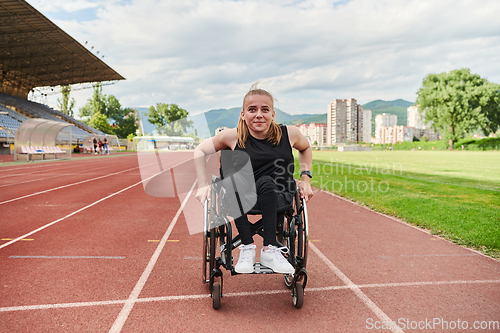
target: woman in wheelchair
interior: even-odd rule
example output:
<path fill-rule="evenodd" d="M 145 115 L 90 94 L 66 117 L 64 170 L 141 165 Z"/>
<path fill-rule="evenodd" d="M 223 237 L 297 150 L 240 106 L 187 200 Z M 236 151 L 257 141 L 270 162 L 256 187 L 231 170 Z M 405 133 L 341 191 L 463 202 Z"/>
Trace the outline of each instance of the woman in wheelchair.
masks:
<path fill-rule="evenodd" d="M 299 161 L 301 170 L 301 179 L 299 187 L 301 197 L 306 201 L 312 197 L 313 193 L 310 185 L 312 156 L 311 148 L 308 141 L 295 126 L 285 126 L 276 124 L 273 96 L 268 92 L 253 85 L 244 98 L 241 114 L 237 128 L 224 130 L 212 138 L 201 143 L 194 152 L 195 163 L 198 180 L 198 189 L 195 197 L 203 203 L 210 194 L 210 188 L 207 182 L 205 156 L 223 150 L 242 151 L 246 153 L 250 159 L 254 178 L 257 197 L 257 204 L 262 214 L 264 236 L 261 252 L 261 265 L 271 268 L 275 273 L 294 274 L 294 268 L 285 258 L 282 253 L 288 248 L 278 246 L 276 240 L 276 226 L 278 203 L 283 200 L 291 202 L 296 186 L 293 178 L 294 160 L 292 152 L 292 147 L 298 150 Z M 234 269 L 238 273 L 253 273 L 255 261 L 255 247 L 249 222 L 246 213 L 234 219 L 236 226 L 241 237 L 240 254 L 239 259 Z"/>

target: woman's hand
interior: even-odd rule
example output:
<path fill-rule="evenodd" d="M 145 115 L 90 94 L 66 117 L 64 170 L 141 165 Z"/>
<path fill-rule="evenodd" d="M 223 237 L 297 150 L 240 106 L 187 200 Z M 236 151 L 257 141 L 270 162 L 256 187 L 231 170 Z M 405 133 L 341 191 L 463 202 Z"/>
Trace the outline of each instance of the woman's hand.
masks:
<path fill-rule="evenodd" d="M 312 188 L 310 184 L 309 180 L 304 181 L 303 179 L 301 182 L 300 180 L 299 186 L 301 197 L 301 198 L 305 199 L 305 200 L 307 203 L 309 199 L 312 198 L 313 194 Z"/>
<path fill-rule="evenodd" d="M 203 185 L 205 186 L 199 186 L 196 193 L 195 198 L 201 202 L 203 205 L 206 199 L 210 200 L 210 187 L 207 185 Z"/>

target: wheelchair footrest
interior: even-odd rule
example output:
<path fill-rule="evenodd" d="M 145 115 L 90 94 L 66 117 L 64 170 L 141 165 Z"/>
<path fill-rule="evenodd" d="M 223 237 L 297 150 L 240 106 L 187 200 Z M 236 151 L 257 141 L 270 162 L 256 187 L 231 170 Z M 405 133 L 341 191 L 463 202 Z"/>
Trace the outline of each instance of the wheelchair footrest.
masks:
<path fill-rule="evenodd" d="M 260 262 L 256 262 L 254 265 L 254 270 L 253 274 L 273 274 L 274 272 L 272 269 L 267 267 L 260 264 Z"/>

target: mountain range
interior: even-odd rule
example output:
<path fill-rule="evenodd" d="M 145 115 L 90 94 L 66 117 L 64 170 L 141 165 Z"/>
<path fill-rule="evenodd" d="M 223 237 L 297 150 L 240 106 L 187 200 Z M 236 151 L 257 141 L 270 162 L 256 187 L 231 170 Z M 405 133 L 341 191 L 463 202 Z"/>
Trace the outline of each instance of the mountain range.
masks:
<path fill-rule="evenodd" d="M 372 110 L 372 123 L 374 121 L 375 116 L 379 114 L 386 113 L 397 115 L 398 117 L 397 125 L 407 125 L 407 108 L 412 105 L 414 105 L 414 103 L 399 99 L 392 101 L 388 101 L 376 100 L 362 105 L 365 110 Z"/>
<path fill-rule="evenodd" d="M 205 121 L 200 118 L 204 115 L 208 126 L 209 132 L 213 134 L 216 128 L 221 127 L 227 127 L 231 128 L 236 127 L 240 113 L 241 107 L 226 109 L 214 109 L 201 114 L 192 116 L 194 123 L 200 123 Z M 390 113 L 398 116 L 398 125 L 407 125 L 407 108 L 415 103 L 399 99 L 392 101 L 376 100 L 362 105 L 365 110 L 372 110 L 372 128 L 374 128 L 374 120 L 376 115 L 384 113 Z M 276 111 L 276 118 L 278 122 L 286 125 L 317 123 L 327 123 L 327 117 L 326 113 L 322 114 L 298 114 L 292 115 L 278 109 Z M 141 116 L 145 133 L 152 133 L 156 127 L 147 120 L 148 108 L 132 108 L 137 110 Z"/>

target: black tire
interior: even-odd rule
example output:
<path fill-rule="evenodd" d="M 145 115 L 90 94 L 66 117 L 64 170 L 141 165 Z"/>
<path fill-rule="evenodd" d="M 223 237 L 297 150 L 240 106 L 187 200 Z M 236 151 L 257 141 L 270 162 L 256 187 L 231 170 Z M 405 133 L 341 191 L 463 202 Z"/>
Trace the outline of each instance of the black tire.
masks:
<path fill-rule="evenodd" d="M 215 282 L 213 285 L 212 292 L 212 298 L 213 308 L 217 310 L 218 309 L 220 308 L 221 302 L 221 286 L 219 282 Z"/>
<path fill-rule="evenodd" d="M 303 255 L 303 246 L 302 229 L 302 224 L 297 225 L 299 226 L 295 226 L 297 231 L 297 236 L 295 240 L 296 242 L 296 249 L 295 253 L 298 257 Z M 295 214 L 296 214 L 302 218 L 303 216 L 302 211 L 300 215 L 298 212 L 302 207 L 300 195 L 299 191 L 297 191 L 294 198 L 295 202 Z"/>
<path fill-rule="evenodd" d="M 226 242 L 225 240 L 226 248 L 226 269 L 232 270 L 231 269 L 233 268 L 232 255 L 232 227 L 230 223 L 225 224 L 226 238 Z"/>
<path fill-rule="evenodd" d="M 284 222 L 283 226 L 285 235 L 284 240 L 285 245 L 289 248 L 288 260 L 295 269 L 297 265 L 296 256 L 301 256 L 303 252 L 303 243 L 300 239 L 302 228 L 300 224 L 298 227 L 293 222 L 294 218 L 287 217 Z M 301 202 L 300 195 L 299 191 L 297 190 L 294 197 L 293 206 L 293 213 L 295 218 L 301 206 Z M 285 284 L 288 289 L 293 289 L 293 277 L 285 274 L 284 279 Z"/>
<path fill-rule="evenodd" d="M 308 239 L 307 235 L 308 231 L 305 230 L 307 223 L 307 215 L 306 211 L 305 206 L 302 205 L 302 200 L 298 191 L 296 191 L 294 206 L 296 215 L 299 210 L 301 210 L 301 213 L 297 215 L 299 215 L 302 223 L 295 227 L 296 231 L 295 244 L 295 256 L 303 257 L 303 261 L 302 263 L 304 268 L 306 267 L 307 259 L 307 245 Z"/>
<path fill-rule="evenodd" d="M 202 279 L 203 277 L 203 283 L 207 283 L 207 277 L 208 279 L 210 273 L 208 272 L 210 256 L 209 245 L 209 241 L 208 237 L 204 235 L 203 244 L 203 274 Z"/>
<path fill-rule="evenodd" d="M 289 252 L 287 256 L 287 258 L 293 267 L 297 266 L 296 265 L 296 257 L 295 259 L 296 253 L 296 244 L 295 246 L 296 240 L 295 242 L 296 237 L 295 226 L 293 222 L 293 218 L 286 218 L 283 225 L 285 237 L 284 235 L 284 244 L 288 249 L 289 247 Z"/>
<path fill-rule="evenodd" d="M 213 227 L 214 223 L 216 207 L 216 202 L 217 200 L 215 191 L 213 187 L 211 189 L 211 194 L 210 207 L 208 215 L 209 216 L 208 229 L 208 235 L 209 239 L 208 243 L 209 245 L 208 254 L 208 264 L 209 268 L 208 275 L 208 279 L 212 281 L 209 284 L 209 290 L 212 290 L 213 286 L 213 279 L 209 279 L 211 275 L 214 270 L 216 262 L 217 237 L 217 228 Z"/>
<path fill-rule="evenodd" d="M 303 306 L 304 298 L 304 292 L 303 287 L 301 282 L 297 282 L 295 285 L 293 292 L 293 303 L 296 308 L 300 308 Z"/>
<path fill-rule="evenodd" d="M 210 237 L 209 246 L 209 270 L 208 274 L 209 278 L 210 276 L 214 270 L 216 262 L 216 258 L 217 240 L 217 228 L 211 228 L 209 232 Z M 209 285 L 209 289 L 213 287 Z"/>
<path fill-rule="evenodd" d="M 208 281 L 209 276 L 210 272 L 208 271 L 209 267 L 210 254 L 209 241 L 209 223 L 210 217 L 208 214 L 208 200 L 204 205 L 204 218 L 203 245 L 203 253 L 202 257 L 203 265 L 203 269 L 202 273 L 203 283 L 207 283 Z"/>

